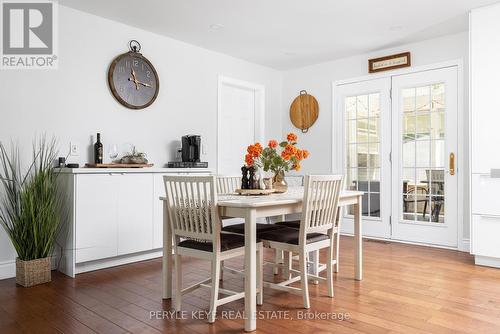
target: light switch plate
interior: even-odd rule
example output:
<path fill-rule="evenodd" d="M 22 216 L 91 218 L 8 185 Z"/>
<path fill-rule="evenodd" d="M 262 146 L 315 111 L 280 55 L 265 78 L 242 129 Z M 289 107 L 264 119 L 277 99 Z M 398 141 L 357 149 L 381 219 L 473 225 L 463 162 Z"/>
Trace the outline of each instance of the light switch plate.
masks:
<path fill-rule="evenodd" d="M 79 156 L 79 144 L 77 143 L 70 143 L 70 155 L 73 156 Z"/>

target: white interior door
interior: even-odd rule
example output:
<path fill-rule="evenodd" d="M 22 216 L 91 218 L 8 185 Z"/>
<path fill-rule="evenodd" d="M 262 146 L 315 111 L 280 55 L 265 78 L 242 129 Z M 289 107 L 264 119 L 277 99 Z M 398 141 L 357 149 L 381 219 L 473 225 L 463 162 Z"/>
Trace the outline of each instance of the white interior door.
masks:
<path fill-rule="evenodd" d="M 263 95 L 262 91 L 259 87 L 237 82 L 230 80 L 220 80 L 219 85 L 218 145 L 217 153 L 218 157 L 217 171 L 219 175 L 237 175 L 241 173 L 240 169 L 243 164 L 247 146 L 254 143 L 261 138 L 260 134 L 262 130 L 260 126 L 263 100 Z"/>
<path fill-rule="evenodd" d="M 401 240 L 454 247 L 457 246 L 457 209 L 458 199 L 457 192 L 458 182 L 456 166 L 457 156 L 457 113 L 458 109 L 457 78 L 457 66 L 403 75 L 393 77 L 392 86 L 392 98 L 393 196 L 392 238 Z"/>
<path fill-rule="evenodd" d="M 341 121 L 343 132 L 343 144 L 341 149 L 345 179 L 345 188 L 352 190 L 359 190 L 364 192 L 362 208 L 364 235 L 385 238 L 390 238 L 391 188 L 390 144 L 391 140 L 391 110 L 390 95 L 391 81 L 389 77 L 375 80 L 364 81 L 338 86 L 335 91 L 336 92 L 337 110 L 342 114 Z M 343 233 L 353 233 L 353 225 L 352 212 L 347 211 L 341 227 Z"/>

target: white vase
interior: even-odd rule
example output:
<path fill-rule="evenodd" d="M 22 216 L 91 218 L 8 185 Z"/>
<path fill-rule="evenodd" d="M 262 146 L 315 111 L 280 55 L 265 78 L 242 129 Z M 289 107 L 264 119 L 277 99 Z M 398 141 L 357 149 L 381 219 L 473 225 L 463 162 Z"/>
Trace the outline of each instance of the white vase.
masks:
<path fill-rule="evenodd" d="M 259 176 L 259 189 L 264 190 L 266 189 L 266 186 L 264 182 L 263 174 L 260 171 L 258 178 Z"/>

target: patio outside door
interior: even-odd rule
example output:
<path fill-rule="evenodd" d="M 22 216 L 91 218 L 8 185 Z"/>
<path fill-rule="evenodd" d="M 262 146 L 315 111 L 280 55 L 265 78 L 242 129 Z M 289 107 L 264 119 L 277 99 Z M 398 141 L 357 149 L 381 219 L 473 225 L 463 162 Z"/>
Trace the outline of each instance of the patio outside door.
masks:
<path fill-rule="evenodd" d="M 336 108 L 342 114 L 343 136 L 342 154 L 344 158 L 343 169 L 346 176 L 345 185 L 347 189 L 364 191 L 363 204 L 364 234 L 368 236 L 453 247 L 457 246 L 457 171 L 455 167 L 457 158 L 457 66 L 352 83 L 337 86 L 335 90 Z M 353 226 L 351 212 L 345 212 L 342 232 L 353 233 Z"/>
<path fill-rule="evenodd" d="M 344 160 L 343 168 L 345 177 L 344 183 L 346 188 L 352 190 L 359 190 L 364 192 L 362 207 L 363 221 L 363 235 L 385 238 L 390 238 L 391 192 L 391 167 L 390 162 L 391 128 L 390 118 L 391 110 L 390 95 L 391 81 L 389 77 L 375 80 L 364 81 L 338 86 L 336 92 L 337 110 L 341 111 L 342 117 L 344 145 L 341 150 Z M 342 232 L 354 234 L 353 212 L 347 210 L 341 226 Z"/>
<path fill-rule="evenodd" d="M 453 247 L 457 247 L 457 226 L 458 180 L 456 168 L 457 142 L 457 67 L 446 68 L 393 77 L 392 84 L 393 172 L 393 213 L 392 238 L 402 240 Z"/>

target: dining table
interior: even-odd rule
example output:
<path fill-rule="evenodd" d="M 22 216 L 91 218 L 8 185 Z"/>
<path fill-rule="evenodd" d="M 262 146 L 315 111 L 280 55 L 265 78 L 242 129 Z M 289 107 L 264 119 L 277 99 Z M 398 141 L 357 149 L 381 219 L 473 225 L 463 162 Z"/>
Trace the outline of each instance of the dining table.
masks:
<path fill-rule="evenodd" d="M 256 302 L 257 288 L 256 272 L 257 268 L 257 258 L 256 254 L 257 240 L 256 226 L 258 218 L 264 218 L 298 213 L 302 212 L 303 187 L 290 187 L 287 192 L 280 194 L 273 194 L 262 196 L 244 196 L 235 194 L 219 195 L 217 204 L 220 216 L 238 218 L 243 218 L 245 222 L 245 247 L 244 266 L 245 281 L 244 285 L 245 293 L 244 301 L 245 305 L 245 331 L 254 331 L 257 327 L 257 306 Z M 339 207 L 353 206 L 354 230 L 354 280 L 362 280 L 362 201 L 363 191 L 341 191 L 339 199 Z M 170 299 L 172 295 L 172 232 L 169 220 L 167 202 L 165 197 L 159 197 L 163 202 L 163 250 L 162 273 L 162 285 L 163 299 Z"/>

